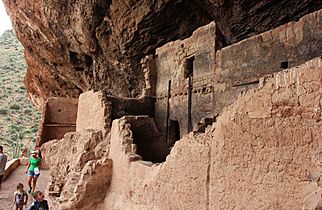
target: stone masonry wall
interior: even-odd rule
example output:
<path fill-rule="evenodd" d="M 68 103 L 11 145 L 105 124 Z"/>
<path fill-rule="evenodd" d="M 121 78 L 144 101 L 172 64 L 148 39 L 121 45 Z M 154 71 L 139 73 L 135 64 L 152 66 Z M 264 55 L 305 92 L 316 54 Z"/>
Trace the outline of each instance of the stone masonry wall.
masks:
<path fill-rule="evenodd" d="M 109 137 L 104 138 L 101 131 L 95 130 L 82 130 L 84 131 L 70 133 L 66 134 L 63 139 L 50 141 L 44 144 L 41 149 L 43 156 L 42 162 L 44 162 L 50 169 L 50 178 L 46 193 L 50 195 L 46 198 L 50 200 L 50 208 L 57 210 L 95 209 L 92 207 L 103 200 L 111 180 L 112 172 L 112 162 L 107 156 L 109 149 Z"/>
<path fill-rule="evenodd" d="M 240 42 L 224 48 L 216 52 L 216 77 L 219 82 L 229 84 L 230 86 L 239 85 L 256 81 L 261 77 L 281 70 L 283 69 L 283 64 L 285 69 L 296 66 L 322 54 L 322 32 L 321 28 L 322 24 L 322 10 L 307 15 L 303 17 L 297 22 L 292 22 L 250 38 L 244 40 Z"/>
<path fill-rule="evenodd" d="M 321 56 L 322 52 L 322 41 L 321 20 L 322 10 L 303 16 L 298 22 L 292 22 L 226 47 L 219 49 L 217 40 L 221 37 L 214 23 L 198 28 L 193 35 L 187 39 L 169 43 L 157 49 L 155 59 L 157 75 L 156 92 L 155 119 L 160 130 L 164 133 L 166 124 L 168 79 L 172 81 L 170 95 L 170 119 L 179 121 L 181 135 L 188 132 L 187 124 L 188 106 L 188 79 L 184 76 L 186 68 L 186 60 L 194 56 L 192 85 L 191 110 L 193 128 L 197 125 L 202 118 L 215 116 L 222 112 L 222 109 L 228 105 L 233 103 L 241 92 L 251 89 L 258 85 L 260 78 L 278 71 L 299 65 L 315 57 Z"/>
<path fill-rule="evenodd" d="M 62 98 L 58 97 L 54 97 L 48 99 L 45 104 L 43 110 L 42 116 L 42 120 L 39 126 L 39 129 L 37 145 L 41 146 L 45 142 L 55 139 L 60 139 L 68 132 L 72 132 L 76 130 L 76 123 L 78 103 L 78 99 Z"/>
<path fill-rule="evenodd" d="M 179 121 L 180 125 L 180 133 L 187 133 L 187 125 L 182 123 L 188 121 L 187 118 L 187 93 L 188 80 L 187 77 L 188 59 L 194 57 L 193 66 L 193 81 L 192 106 L 194 111 L 197 111 L 199 106 L 196 102 L 203 103 L 207 106 L 210 102 L 206 99 L 212 98 L 213 93 L 208 90 L 209 88 L 206 84 L 214 77 L 216 38 L 216 26 L 214 22 L 211 23 L 196 30 L 190 38 L 169 43 L 157 49 L 155 58 L 157 75 L 156 90 L 156 95 L 155 118 L 159 127 L 164 134 L 165 130 L 168 85 L 168 81 L 171 80 L 171 94 L 170 113 L 171 119 Z M 207 116 L 207 115 L 212 113 L 206 108 L 203 112 L 198 112 L 199 116 L 192 119 L 195 124 L 198 120 L 198 117 Z M 200 97 L 200 95 L 195 93 L 203 91 L 204 95 Z M 210 104 L 210 110 L 214 107 Z M 207 89 L 206 93 L 203 89 Z M 206 82 L 201 82 L 206 79 Z"/>
<path fill-rule="evenodd" d="M 322 85 L 322 58 L 316 58 L 304 64 L 276 74 L 270 78 L 266 78 L 262 88 L 252 90 L 240 96 L 237 102 L 226 109 L 220 117 L 213 133 L 210 158 L 211 162 L 210 179 L 210 209 L 228 209 L 233 207 L 237 209 L 315 209 L 321 199 L 322 187 L 321 177 L 322 173 L 321 157 L 322 147 Z"/>
<path fill-rule="evenodd" d="M 108 102 L 104 93 L 100 91 L 100 92 L 89 91 L 80 95 L 79 100 L 79 104 L 77 116 L 77 120 L 76 131 L 79 131 L 87 129 L 107 130 L 108 131 L 111 125 L 111 109 L 112 104 L 109 100 Z"/>
<path fill-rule="evenodd" d="M 241 94 L 236 102 L 224 109 L 223 113 L 215 124 L 207 128 L 205 133 L 185 135 L 182 139 L 175 144 L 165 162 L 160 164 L 153 164 L 142 161 L 131 161 L 124 149 L 133 143 L 133 138 L 130 127 L 121 120 L 113 121 L 111 137 L 110 157 L 113 161 L 112 181 L 104 202 L 97 206 L 97 209 L 302 209 L 313 209 L 318 206 L 322 207 L 320 196 L 322 192 L 322 161 L 321 157 L 322 149 L 321 139 L 322 123 L 322 58 L 316 58 L 301 65 L 265 78 L 257 89 L 251 90 Z"/>

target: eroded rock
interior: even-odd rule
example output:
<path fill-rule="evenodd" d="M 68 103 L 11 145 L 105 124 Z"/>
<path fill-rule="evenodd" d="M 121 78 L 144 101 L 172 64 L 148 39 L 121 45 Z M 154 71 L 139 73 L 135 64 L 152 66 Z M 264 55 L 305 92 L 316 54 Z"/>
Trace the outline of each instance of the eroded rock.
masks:
<path fill-rule="evenodd" d="M 81 93 L 91 89 L 100 90 L 105 89 L 113 96 L 130 96 L 135 97 L 141 94 L 145 84 L 143 71 L 140 67 L 140 61 L 145 55 L 153 53 L 156 48 L 170 41 L 189 37 L 195 29 L 214 20 L 218 23 L 218 28 L 221 32 L 220 42 L 225 46 L 286 23 L 297 19 L 306 14 L 322 8 L 321 2 L 312 0 L 308 1 L 293 1 L 283 0 L 278 2 L 233 0 L 223 1 L 214 0 L 192 1 L 171 0 L 107 1 L 103 0 L 58 2 L 47 0 L 20 0 L 14 1 L 4 0 L 8 12 L 12 19 L 15 32 L 25 48 L 25 57 L 29 67 L 26 75 L 25 82 L 30 98 L 39 108 L 43 105 L 47 98 L 55 96 L 62 97 L 77 97 Z"/>

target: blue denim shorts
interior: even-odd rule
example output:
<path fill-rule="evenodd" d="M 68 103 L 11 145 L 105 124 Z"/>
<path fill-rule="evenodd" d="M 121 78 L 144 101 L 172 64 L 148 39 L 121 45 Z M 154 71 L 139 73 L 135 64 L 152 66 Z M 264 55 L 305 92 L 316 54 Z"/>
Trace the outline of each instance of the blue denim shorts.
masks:
<path fill-rule="evenodd" d="M 34 171 L 28 170 L 27 176 L 28 175 L 30 177 L 39 177 L 40 176 L 40 172 L 39 174 L 35 174 Z"/>

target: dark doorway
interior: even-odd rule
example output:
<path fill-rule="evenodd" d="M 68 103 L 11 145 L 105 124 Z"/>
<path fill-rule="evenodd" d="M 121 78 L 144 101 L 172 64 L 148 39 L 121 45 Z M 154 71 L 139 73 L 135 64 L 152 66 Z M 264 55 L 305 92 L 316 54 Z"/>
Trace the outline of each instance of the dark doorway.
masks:
<path fill-rule="evenodd" d="M 170 120 L 169 136 L 169 140 L 168 145 L 171 146 L 177 141 L 180 139 L 180 129 L 179 122 L 175 120 Z"/>
<path fill-rule="evenodd" d="M 186 58 L 184 72 L 184 77 L 185 79 L 193 76 L 194 62 L 195 59 L 193 55 L 192 57 L 191 57 L 187 59 Z"/>
<path fill-rule="evenodd" d="M 166 157 L 168 154 L 168 149 L 166 144 L 164 140 L 160 138 L 161 136 L 157 128 L 153 119 L 146 116 L 137 117 L 133 117 L 127 116 L 127 122 L 130 123 L 133 137 L 133 143 L 137 145 L 137 150 L 136 154 L 140 155 L 144 161 L 150 161 L 156 163 L 164 162 Z"/>
<path fill-rule="evenodd" d="M 192 131 L 192 123 L 191 112 L 192 96 L 193 84 L 193 80 L 194 62 L 195 60 L 194 55 L 186 60 L 185 73 L 185 78 L 188 78 L 188 100 L 187 115 L 188 119 L 187 120 L 187 129 L 188 133 Z"/>
<path fill-rule="evenodd" d="M 288 69 L 289 67 L 289 62 L 287 61 L 283 61 L 285 62 L 281 62 L 281 68 L 284 69 Z"/>

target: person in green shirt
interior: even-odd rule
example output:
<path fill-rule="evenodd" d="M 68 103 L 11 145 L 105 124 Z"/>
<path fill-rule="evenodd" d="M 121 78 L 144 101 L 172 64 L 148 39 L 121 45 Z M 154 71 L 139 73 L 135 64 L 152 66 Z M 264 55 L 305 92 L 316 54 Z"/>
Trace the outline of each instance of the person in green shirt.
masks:
<path fill-rule="evenodd" d="M 38 151 L 32 151 L 31 154 L 29 163 L 27 167 L 26 173 L 28 176 L 28 184 L 29 188 L 28 192 L 30 193 L 35 191 L 37 180 L 40 175 L 40 170 L 39 166 L 41 159 L 41 158 Z"/>

